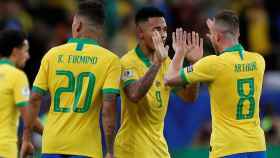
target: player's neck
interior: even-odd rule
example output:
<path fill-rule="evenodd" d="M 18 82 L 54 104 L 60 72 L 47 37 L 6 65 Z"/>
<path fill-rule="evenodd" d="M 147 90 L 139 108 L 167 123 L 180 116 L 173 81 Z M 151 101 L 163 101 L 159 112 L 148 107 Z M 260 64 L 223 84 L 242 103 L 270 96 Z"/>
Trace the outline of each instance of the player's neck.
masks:
<path fill-rule="evenodd" d="M 16 65 L 17 62 L 15 61 L 17 61 L 15 57 L 11 56 L 9 57 L 2 57 L 1 60 L 7 60 L 13 64 L 14 65 Z"/>
<path fill-rule="evenodd" d="M 153 54 L 154 53 L 151 49 L 147 48 L 144 44 L 140 42 L 139 46 L 145 56 L 151 60 L 152 60 Z"/>
<path fill-rule="evenodd" d="M 83 31 L 79 36 L 78 38 L 87 38 L 95 40 L 97 40 L 98 42 L 99 38 L 97 38 L 101 36 L 99 36 L 95 33 L 93 33 L 89 31 Z"/>
<path fill-rule="evenodd" d="M 223 52 L 225 49 L 230 48 L 238 44 L 239 43 L 238 40 L 228 40 L 227 42 L 226 40 L 222 46 L 220 51 Z"/>

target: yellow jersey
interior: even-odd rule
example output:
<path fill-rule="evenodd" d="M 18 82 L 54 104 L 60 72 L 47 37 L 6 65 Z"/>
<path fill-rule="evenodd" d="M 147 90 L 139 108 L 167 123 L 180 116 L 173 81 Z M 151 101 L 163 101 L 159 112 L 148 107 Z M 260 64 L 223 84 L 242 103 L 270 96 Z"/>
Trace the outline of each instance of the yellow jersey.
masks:
<path fill-rule="evenodd" d="M 12 62 L 6 59 L 1 59 L 0 62 L 0 101 L 1 99 L 0 108 L 0 157 L 11 158 L 17 158 L 17 132 L 19 116 L 19 111 L 17 107 L 27 106 L 29 97 L 29 85 L 28 80 L 26 74 L 22 71 L 16 68 Z"/>
<path fill-rule="evenodd" d="M 50 153 L 73 155 L 80 155 L 97 158 L 102 158 L 101 132 L 100 134 L 99 115 L 102 104 L 102 94 L 108 93 L 119 94 L 119 87 L 121 71 L 120 61 L 118 57 L 108 50 L 97 45 L 96 41 L 85 38 L 81 39 L 73 38 L 66 44 L 53 48 L 43 57 L 40 68 L 33 85 L 32 91 L 43 95 L 48 91 L 51 97 L 51 104 L 43 134 L 43 138 L 42 153 Z"/>
<path fill-rule="evenodd" d="M 262 151 L 266 150 L 264 133 L 260 126 L 259 109 L 259 102 L 261 94 L 263 78 L 265 67 L 265 62 L 262 56 L 256 53 L 249 52 L 245 51 L 241 45 L 239 44 L 225 50 L 225 52 L 219 56 L 211 55 L 204 58 L 195 63 L 192 68 L 181 69 L 180 72 L 181 77 L 187 82 L 191 83 L 200 82 L 207 82 L 211 103 L 212 127 L 212 131 L 210 145 L 210 158 L 217 158 L 238 153 Z"/>
<path fill-rule="evenodd" d="M 163 81 L 164 75 L 167 71 L 169 64 L 171 60 L 168 58 L 163 63 L 151 87 L 147 93 L 138 103 L 134 103 L 129 100 L 121 88 L 121 100 L 122 104 L 121 117 L 121 126 L 117 134 L 114 147 L 114 153 L 116 158 L 168 158 L 170 157 L 167 144 L 163 134 L 164 124 L 164 119 L 166 114 L 169 98 L 170 88 L 165 86 Z M 122 72 L 121 86 L 125 87 L 144 76 L 144 75 L 149 69 L 151 63 L 147 57 L 143 53 L 139 47 L 130 51 L 121 58 Z"/>

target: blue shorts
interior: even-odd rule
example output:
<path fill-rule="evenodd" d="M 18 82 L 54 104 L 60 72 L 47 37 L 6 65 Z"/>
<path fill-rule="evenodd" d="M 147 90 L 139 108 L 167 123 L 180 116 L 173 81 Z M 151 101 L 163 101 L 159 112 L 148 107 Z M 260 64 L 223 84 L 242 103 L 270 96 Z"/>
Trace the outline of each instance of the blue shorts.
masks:
<path fill-rule="evenodd" d="M 222 157 L 225 158 L 267 158 L 266 153 L 265 151 L 260 151 L 262 152 L 251 152 L 243 153 L 235 154 L 227 156 Z"/>
<path fill-rule="evenodd" d="M 41 158 L 90 158 L 85 156 L 70 155 L 56 154 L 43 154 Z"/>

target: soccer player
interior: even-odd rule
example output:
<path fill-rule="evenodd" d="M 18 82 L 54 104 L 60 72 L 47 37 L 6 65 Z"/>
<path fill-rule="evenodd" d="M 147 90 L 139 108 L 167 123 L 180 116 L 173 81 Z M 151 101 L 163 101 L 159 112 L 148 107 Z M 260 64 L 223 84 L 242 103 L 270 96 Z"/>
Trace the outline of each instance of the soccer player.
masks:
<path fill-rule="evenodd" d="M 135 19 L 137 32 L 137 36 L 140 44 L 121 58 L 122 69 L 121 94 L 122 107 L 121 120 L 121 126 L 116 137 L 114 148 L 114 156 L 117 158 L 168 158 L 170 157 L 167 144 L 163 134 L 164 124 L 164 119 L 166 114 L 171 88 L 164 85 L 163 80 L 169 64 L 171 60 L 168 57 L 168 47 L 163 48 L 167 35 L 167 27 L 163 13 L 155 7 L 144 7 L 137 12 Z M 187 101 L 192 101 L 196 100 L 198 87 L 197 85 L 192 85 L 188 87 L 177 88 L 177 94 Z M 202 53 L 190 62 L 194 62 L 202 57 L 203 50 Z"/>
<path fill-rule="evenodd" d="M 0 33 L 0 53 L 2 57 L 0 60 L 0 101 L 1 99 L 0 108 L 0 157 L 11 158 L 17 158 L 17 130 L 19 118 L 19 112 L 24 122 L 24 130 L 31 128 L 31 121 L 29 117 L 29 110 L 28 105 L 29 97 L 30 93 L 28 80 L 26 75 L 20 68 L 24 67 L 26 62 L 29 58 L 29 54 L 28 52 L 29 46 L 28 41 L 26 36 L 23 32 L 14 30 L 2 30 Z M 37 121 L 34 127 L 37 132 L 42 133 L 43 126 Z M 30 138 L 23 137 L 24 146 L 28 145 L 32 146 Z"/>
<path fill-rule="evenodd" d="M 32 118 L 38 115 L 39 105 L 44 94 L 48 91 L 51 97 L 51 104 L 43 134 L 42 148 L 43 158 L 63 158 L 67 157 L 76 158 L 83 158 L 87 157 L 98 158 L 102 157 L 101 133 L 99 123 L 99 114 L 102 107 L 102 113 L 104 117 L 105 127 L 105 134 L 107 143 L 107 158 L 112 157 L 113 135 L 115 120 L 115 113 L 116 97 L 119 92 L 119 86 L 121 71 L 121 65 L 118 57 L 108 50 L 98 45 L 97 40 L 100 38 L 104 22 L 104 5 L 98 2 L 88 0 L 84 0 L 79 3 L 77 12 L 74 17 L 72 27 L 72 32 L 73 38 L 68 41 L 68 43 L 50 49 L 43 58 L 41 64 L 39 71 L 34 82 L 30 101 L 33 109 Z"/>
<path fill-rule="evenodd" d="M 222 11 L 215 16 L 214 20 L 208 19 L 207 24 L 210 32 L 208 35 L 213 46 L 219 54 L 217 55 L 211 55 L 201 59 L 190 68 L 184 68 L 183 70 L 179 64 L 183 59 L 185 55 L 183 51 L 176 52 L 165 78 L 166 85 L 184 85 L 192 83 L 201 82 L 207 82 L 211 100 L 212 130 L 210 146 L 210 158 L 266 158 L 266 147 L 264 133 L 260 126 L 259 109 L 259 102 L 262 89 L 262 85 L 265 66 L 265 62 L 262 56 L 257 53 L 246 51 L 239 42 L 239 20 L 237 15 L 231 11 Z M 198 40 L 194 38 L 196 42 L 189 44 L 192 38 L 188 38 L 187 47 L 190 53 L 194 53 L 198 46 Z"/>

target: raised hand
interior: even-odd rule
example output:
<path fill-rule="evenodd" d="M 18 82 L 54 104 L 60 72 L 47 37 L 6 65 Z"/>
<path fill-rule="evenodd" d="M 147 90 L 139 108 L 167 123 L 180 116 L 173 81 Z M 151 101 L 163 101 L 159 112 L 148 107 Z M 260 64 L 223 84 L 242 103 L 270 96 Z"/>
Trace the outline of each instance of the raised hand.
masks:
<path fill-rule="evenodd" d="M 187 34 L 185 30 L 184 32 L 182 28 L 180 28 L 178 29 L 177 27 L 176 32 L 177 33 L 173 32 L 172 35 L 172 46 L 175 52 L 175 53 L 179 53 L 184 54 L 186 50 L 185 49 L 187 48 L 186 41 Z"/>
<path fill-rule="evenodd" d="M 207 19 L 206 24 L 209 30 L 209 33 L 207 33 L 207 37 L 212 41 L 213 37 L 213 31 L 214 21 L 210 19 Z"/>
<path fill-rule="evenodd" d="M 199 37 L 199 34 L 195 32 L 192 32 L 187 34 L 187 41 L 185 50 L 186 50 L 185 56 L 188 60 L 189 62 L 194 63 L 199 60 L 199 59 L 203 57 L 203 39 Z"/>
<path fill-rule="evenodd" d="M 167 45 L 165 48 L 161 37 L 158 31 L 154 31 L 153 33 L 152 40 L 153 38 L 153 42 L 155 49 L 155 53 L 153 59 L 153 63 L 158 64 L 162 63 L 167 57 L 168 55 L 168 51 L 169 47 Z"/>

